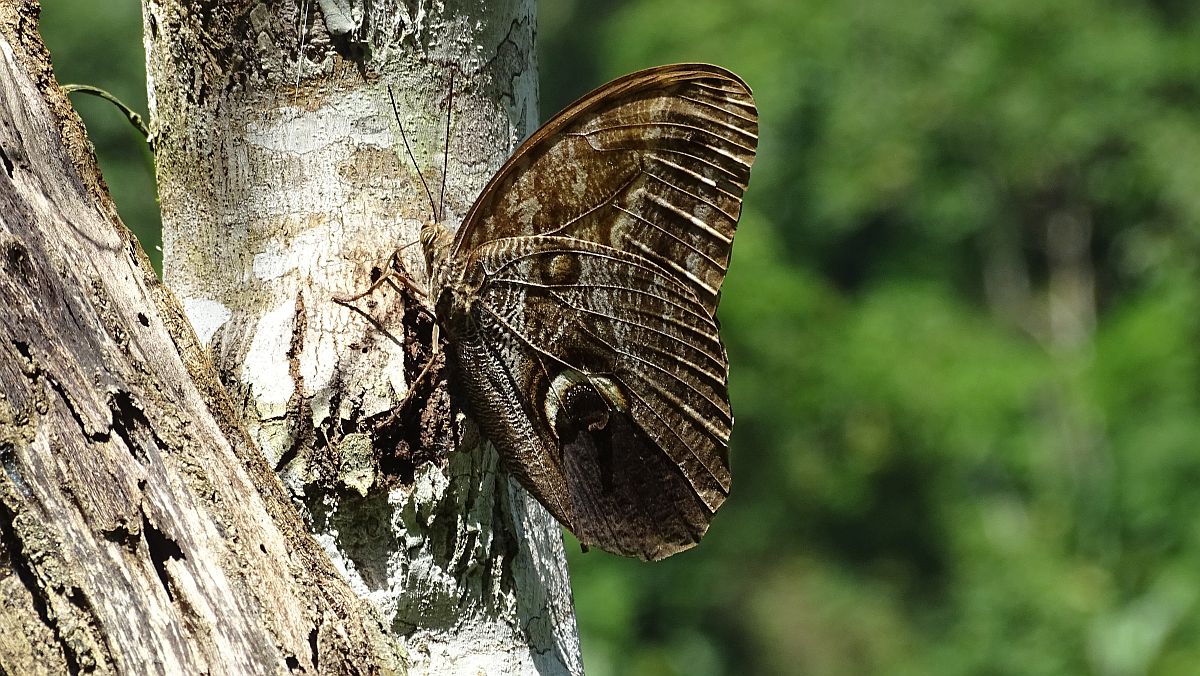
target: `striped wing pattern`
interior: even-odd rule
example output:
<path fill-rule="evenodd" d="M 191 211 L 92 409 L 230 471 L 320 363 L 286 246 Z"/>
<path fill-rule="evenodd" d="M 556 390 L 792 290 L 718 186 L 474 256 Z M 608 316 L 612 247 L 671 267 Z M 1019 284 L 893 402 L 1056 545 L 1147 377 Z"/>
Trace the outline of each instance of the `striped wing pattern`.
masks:
<path fill-rule="evenodd" d="M 757 113 L 748 87 L 733 74 L 712 66 L 685 64 L 646 70 L 626 76 L 584 97 L 532 135 L 485 189 L 460 230 L 454 249 L 459 256 L 489 241 L 520 235 L 557 234 L 606 245 L 645 257 L 682 279 L 712 313 L 715 309 L 757 144 Z"/>
<path fill-rule="evenodd" d="M 472 291 L 463 309 L 471 329 L 453 337 L 474 413 L 516 477 L 583 542 L 622 554 L 658 559 L 696 544 L 729 491 L 728 443 L 732 420 L 727 391 L 727 362 L 714 316 L 757 140 L 757 116 L 749 89 L 736 76 L 713 66 L 686 64 L 633 73 L 584 97 L 532 135 L 482 193 L 453 243 L 451 283 Z"/>

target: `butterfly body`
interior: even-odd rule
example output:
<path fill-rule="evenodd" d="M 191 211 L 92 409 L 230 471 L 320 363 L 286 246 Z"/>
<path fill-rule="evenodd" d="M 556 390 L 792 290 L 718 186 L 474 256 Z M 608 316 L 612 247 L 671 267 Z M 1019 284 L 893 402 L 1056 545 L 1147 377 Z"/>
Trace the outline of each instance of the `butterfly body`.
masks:
<path fill-rule="evenodd" d="M 619 79 L 582 98 L 531 136 L 488 184 L 455 235 L 436 223 L 421 230 L 435 315 L 450 344 L 454 377 L 466 393 L 470 413 L 499 452 L 505 467 L 583 543 L 626 555 L 657 560 L 698 543 L 729 491 L 728 442 L 732 421 L 727 392 L 727 362 L 714 315 L 757 139 L 757 115 L 747 86 L 729 72 L 713 66 L 684 64 L 641 71 Z"/>

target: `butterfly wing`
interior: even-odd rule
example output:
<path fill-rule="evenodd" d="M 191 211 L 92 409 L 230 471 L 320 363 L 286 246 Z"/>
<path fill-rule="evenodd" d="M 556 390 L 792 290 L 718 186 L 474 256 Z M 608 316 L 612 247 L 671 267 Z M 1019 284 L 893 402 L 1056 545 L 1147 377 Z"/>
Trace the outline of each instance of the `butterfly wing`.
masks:
<path fill-rule="evenodd" d="M 686 64 L 646 70 L 620 79 L 584 97 L 535 133 L 491 181 L 465 220 L 452 248 L 464 288 L 474 289 L 470 333 L 454 342 L 474 414 L 521 483 L 585 543 L 619 553 L 656 560 L 697 543 L 729 491 L 728 440 L 732 422 L 727 393 L 727 364 L 714 315 L 756 143 L 756 112 L 748 88 L 736 76 L 713 66 Z"/>
<path fill-rule="evenodd" d="M 710 312 L 714 312 L 757 143 L 757 112 L 748 86 L 728 70 L 704 64 L 675 64 L 632 73 L 591 92 L 553 118 L 526 140 L 484 189 L 464 221 L 454 242 L 454 254 L 461 255 L 495 239 L 522 235 L 557 234 L 604 244 L 645 257 L 689 282 Z"/>

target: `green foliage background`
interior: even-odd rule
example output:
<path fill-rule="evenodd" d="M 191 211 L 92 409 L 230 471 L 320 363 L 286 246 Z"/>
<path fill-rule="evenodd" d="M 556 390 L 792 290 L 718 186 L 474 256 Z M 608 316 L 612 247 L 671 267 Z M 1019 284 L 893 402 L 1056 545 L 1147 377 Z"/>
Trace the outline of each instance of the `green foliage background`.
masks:
<path fill-rule="evenodd" d="M 629 0 L 613 3 L 542 2 L 539 31 L 545 117 L 595 85 L 642 66 L 690 60 L 720 63 L 748 80 L 760 105 L 761 142 L 720 313 L 732 367 L 734 492 L 701 547 L 654 566 L 569 548 L 585 661 L 590 674 L 1193 674 L 1200 663 L 1200 361 L 1200 6 L 1180 0 L 912 0 L 761 0 Z M 62 80 L 103 85 L 144 110 L 137 3 L 46 0 L 42 24 Z M 154 251 L 156 221 L 148 159 L 136 136 L 108 105 L 79 100 L 124 216 Z"/>

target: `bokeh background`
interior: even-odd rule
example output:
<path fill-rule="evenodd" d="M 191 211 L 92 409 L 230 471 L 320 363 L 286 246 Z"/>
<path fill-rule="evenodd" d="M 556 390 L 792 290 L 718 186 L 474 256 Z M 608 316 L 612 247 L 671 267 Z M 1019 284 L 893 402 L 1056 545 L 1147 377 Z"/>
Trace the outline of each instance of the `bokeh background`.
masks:
<path fill-rule="evenodd" d="M 594 86 L 640 67 L 692 59 L 725 65 L 751 83 L 760 106 L 761 141 L 720 313 L 732 368 L 734 491 L 702 546 L 654 566 L 569 547 L 585 663 L 590 674 L 1195 674 L 1200 667 L 1200 110 L 1200 5 L 1186 0 L 767 0 L 751 3 L 710 0 L 546 1 L 539 9 L 543 118 Z M 46 0 L 42 23 L 61 81 L 95 83 L 145 111 L 139 9 L 136 1 Z M 77 97 L 122 213 L 156 257 L 157 221 L 149 156 L 133 130 L 109 104 Z"/>

